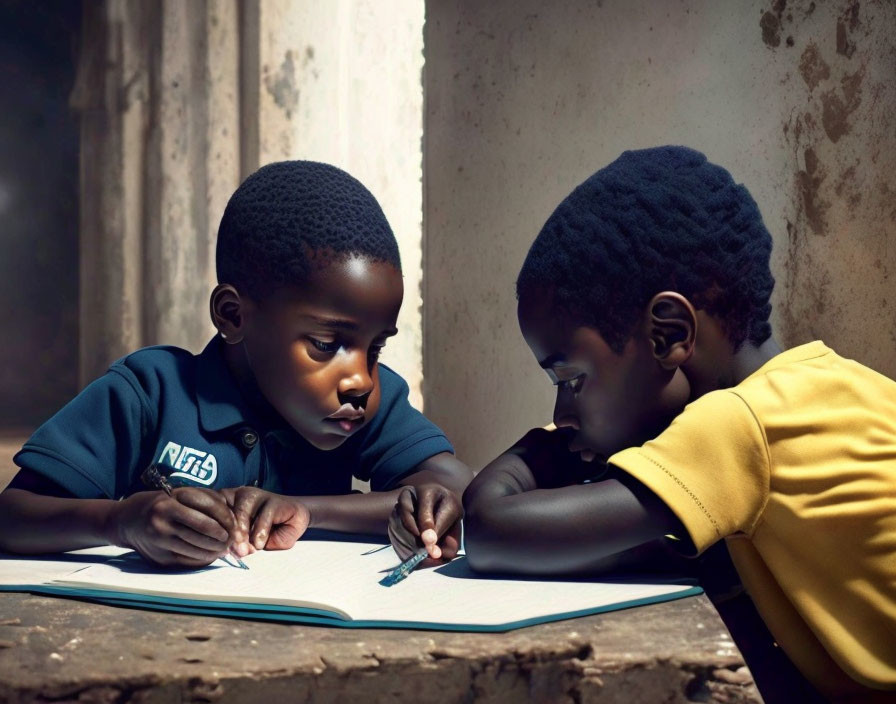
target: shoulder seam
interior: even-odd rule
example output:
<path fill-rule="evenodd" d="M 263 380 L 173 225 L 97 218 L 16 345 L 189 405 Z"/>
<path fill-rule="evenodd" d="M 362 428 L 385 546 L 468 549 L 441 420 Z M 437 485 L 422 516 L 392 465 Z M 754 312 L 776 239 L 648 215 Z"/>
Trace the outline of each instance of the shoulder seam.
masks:
<path fill-rule="evenodd" d="M 741 401 L 748 411 L 756 426 L 762 438 L 766 462 L 766 475 L 768 478 L 768 487 L 763 500 L 762 505 L 757 513 L 756 518 L 750 526 L 749 531 L 746 535 L 752 536 L 758 523 L 761 519 L 767 506 L 770 492 L 771 476 L 771 463 L 769 445 L 765 430 L 749 403 L 735 389 L 727 389 L 725 390 Z"/>
<path fill-rule="evenodd" d="M 116 373 L 127 382 L 134 392 L 140 402 L 144 417 L 150 419 L 153 427 L 157 424 L 156 412 L 149 402 L 146 392 L 140 385 L 134 373 L 125 364 L 117 363 L 111 366 L 109 371 Z M 141 434 L 145 435 L 148 430 L 145 422 L 142 422 Z"/>

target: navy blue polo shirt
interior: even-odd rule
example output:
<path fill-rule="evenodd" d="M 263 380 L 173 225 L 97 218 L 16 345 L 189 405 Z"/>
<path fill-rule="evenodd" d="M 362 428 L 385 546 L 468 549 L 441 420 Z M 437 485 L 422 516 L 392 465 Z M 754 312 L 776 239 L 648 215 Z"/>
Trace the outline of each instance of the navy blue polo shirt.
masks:
<path fill-rule="evenodd" d="M 454 451 L 442 432 L 409 404 L 407 383 L 386 365 L 379 365 L 381 400 L 377 415 L 336 449 L 328 451 L 318 450 L 288 426 L 264 427 L 246 404 L 223 359 L 221 340 L 214 338 L 199 356 L 172 346 L 149 347 L 133 353 L 114 363 L 106 374 L 92 383 L 33 434 L 13 460 L 17 465 L 45 477 L 80 498 L 119 498 L 143 489 L 139 475 L 153 461 L 171 467 L 173 485 L 222 488 L 252 485 L 286 495 L 329 495 L 350 493 L 352 476 L 370 482 L 372 490 L 389 490 L 424 460 L 438 453 Z"/>

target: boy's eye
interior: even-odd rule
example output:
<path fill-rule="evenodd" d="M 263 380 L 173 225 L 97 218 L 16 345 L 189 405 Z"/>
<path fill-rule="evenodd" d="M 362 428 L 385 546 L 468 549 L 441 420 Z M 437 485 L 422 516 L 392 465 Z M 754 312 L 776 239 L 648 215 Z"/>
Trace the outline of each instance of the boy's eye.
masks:
<path fill-rule="evenodd" d="M 368 357 L 372 362 L 378 359 L 385 345 L 384 343 L 379 345 L 373 345 L 369 348 L 368 353 Z"/>
<path fill-rule="evenodd" d="M 317 339 L 313 337 L 308 338 L 315 348 L 322 352 L 329 353 L 334 353 L 339 350 L 340 345 L 338 341 L 325 341 Z"/>
<path fill-rule="evenodd" d="M 581 389 L 584 382 L 585 377 L 584 373 L 569 379 L 558 379 L 555 384 L 560 390 L 570 391 L 577 394 Z"/>

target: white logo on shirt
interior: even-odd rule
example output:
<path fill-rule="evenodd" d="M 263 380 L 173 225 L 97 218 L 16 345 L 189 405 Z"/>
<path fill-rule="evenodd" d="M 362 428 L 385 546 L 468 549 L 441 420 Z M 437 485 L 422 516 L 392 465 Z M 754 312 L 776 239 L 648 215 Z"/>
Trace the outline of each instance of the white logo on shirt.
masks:
<path fill-rule="evenodd" d="M 208 486 L 214 482 L 217 476 L 217 465 L 216 458 L 210 453 L 185 446 L 169 441 L 159 457 L 158 462 L 166 464 L 177 470 L 169 476 L 174 477 L 179 477 Z"/>

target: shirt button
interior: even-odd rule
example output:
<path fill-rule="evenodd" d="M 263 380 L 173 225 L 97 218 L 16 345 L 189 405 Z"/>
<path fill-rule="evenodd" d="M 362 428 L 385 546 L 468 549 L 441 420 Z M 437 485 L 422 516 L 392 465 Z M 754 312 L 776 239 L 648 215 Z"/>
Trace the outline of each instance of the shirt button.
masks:
<path fill-rule="evenodd" d="M 258 435 L 254 430 L 249 429 L 242 432 L 241 437 L 241 441 L 245 448 L 252 448 L 257 444 L 258 440 Z"/>

